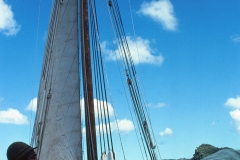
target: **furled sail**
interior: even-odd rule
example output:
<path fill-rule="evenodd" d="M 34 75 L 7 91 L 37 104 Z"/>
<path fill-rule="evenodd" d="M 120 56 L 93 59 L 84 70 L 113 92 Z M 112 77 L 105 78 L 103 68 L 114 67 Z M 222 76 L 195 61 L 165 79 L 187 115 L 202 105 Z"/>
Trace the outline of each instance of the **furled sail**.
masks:
<path fill-rule="evenodd" d="M 81 141 L 82 137 L 81 132 L 81 118 L 79 102 L 80 102 L 79 79 L 79 69 L 78 24 L 78 0 L 55 0 L 53 5 L 49 27 L 48 33 L 48 37 L 45 49 L 42 71 L 41 79 L 38 97 L 38 107 L 33 132 L 32 145 L 37 146 L 37 153 L 40 160 L 46 160 L 48 159 L 55 160 L 67 159 L 82 160 L 82 146 Z"/>

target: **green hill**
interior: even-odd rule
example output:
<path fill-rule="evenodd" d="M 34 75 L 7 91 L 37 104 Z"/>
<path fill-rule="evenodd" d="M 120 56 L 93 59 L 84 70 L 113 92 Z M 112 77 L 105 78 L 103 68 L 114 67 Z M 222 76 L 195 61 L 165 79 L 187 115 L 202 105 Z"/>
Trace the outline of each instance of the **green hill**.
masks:
<path fill-rule="evenodd" d="M 193 154 L 193 158 L 190 159 L 193 160 L 200 160 L 205 157 L 209 155 L 213 154 L 219 151 L 220 150 L 225 149 L 229 149 L 231 148 L 223 147 L 225 148 L 220 148 L 213 146 L 209 144 L 203 144 L 201 145 L 195 149 L 195 153 Z"/>

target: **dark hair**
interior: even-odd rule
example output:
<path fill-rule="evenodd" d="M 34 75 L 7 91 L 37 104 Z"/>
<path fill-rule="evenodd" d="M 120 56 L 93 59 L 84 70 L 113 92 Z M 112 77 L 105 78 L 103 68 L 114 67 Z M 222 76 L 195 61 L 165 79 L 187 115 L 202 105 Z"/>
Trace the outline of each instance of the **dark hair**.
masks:
<path fill-rule="evenodd" d="M 27 144 L 23 142 L 16 142 L 12 143 L 8 148 L 7 151 L 7 156 L 8 160 L 27 160 L 30 153 L 31 151 L 31 155 L 33 153 L 35 148 L 33 148 Z"/>
<path fill-rule="evenodd" d="M 36 152 L 33 151 L 35 150 L 31 150 L 30 152 L 25 155 L 21 158 L 18 160 L 28 160 L 28 157 Z"/>
<path fill-rule="evenodd" d="M 28 155 L 26 155 L 24 156 L 18 160 L 28 160 Z"/>

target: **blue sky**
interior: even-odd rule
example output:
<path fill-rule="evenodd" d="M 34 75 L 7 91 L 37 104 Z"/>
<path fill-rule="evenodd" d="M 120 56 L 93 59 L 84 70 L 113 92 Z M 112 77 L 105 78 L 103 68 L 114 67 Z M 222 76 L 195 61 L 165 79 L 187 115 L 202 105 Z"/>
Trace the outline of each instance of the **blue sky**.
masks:
<path fill-rule="evenodd" d="M 127 0 L 119 2 L 127 36 L 143 91 L 148 105 L 155 134 L 162 158 L 191 158 L 196 147 L 203 143 L 208 143 L 218 147 L 230 147 L 239 150 L 240 138 L 240 25 L 239 19 L 240 15 L 240 1 L 236 0 L 229 1 L 225 0 L 205 0 L 197 1 L 187 0 L 183 1 L 175 0 L 149 0 L 145 1 L 139 0 L 131 0 L 131 8 L 135 31 L 133 31 L 131 16 Z M 51 6 L 51 2 L 46 0 L 37 1 L 27 0 L 23 1 L 9 0 L 0 0 L 0 143 L 0 159 L 6 160 L 5 154 L 8 145 L 15 141 L 24 141 L 29 143 L 35 112 L 30 110 L 35 109 L 38 89 L 45 42 Z M 100 28 L 104 34 L 101 38 L 103 50 L 105 54 L 106 64 L 110 84 L 112 84 L 111 91 L 113 95 L 114 109 L 123 124 L 123 144 L 132 148 L 134 143 L 129 144 L 126 142 L 135 142 L 132 139 L 135 135 L 130 114 L 126 103 L 119 99 L 125 98 L 120 79 L 115 77 L 118 72 L 117 58 L 112 55 L 117 48 L 111 47 L 114 40 L 110 38 L 107 27 L 100 21 Z M 128 159 L 135 150 L 127 149 Z M 32 100 L 34 105 L 30 105 Z"/>

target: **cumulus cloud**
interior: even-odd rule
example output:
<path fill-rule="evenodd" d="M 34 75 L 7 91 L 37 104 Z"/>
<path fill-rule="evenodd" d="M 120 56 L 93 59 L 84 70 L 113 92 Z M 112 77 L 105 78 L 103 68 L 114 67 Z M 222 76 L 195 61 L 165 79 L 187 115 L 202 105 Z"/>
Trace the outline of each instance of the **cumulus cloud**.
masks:
<path fill-rule="evenodd" d="M 119 132 L 125 134 L 129 133 L 134 130 L 134 126 L 132 121 L 125 118 L 126 119 L 118 120 L 116 122 L 116 120 L 112 122 L 110 122 L 111 131 L 112 133 L 114 132 L 118 132 L 119 129 Z M 107 133 L 105 132 L 110 131 L 109 128 L 109 124 L 105 125 L 107 124 L 99 124 L 101 125 L 96 125 L 96 131 L 98 136 L 99 134 L 99 129 L 101 133 Z M 86 128 L 83 128 L 82 132 L 85 134 L 86 132 Z"/>
<path fill-rule="evenodd" d="M 120 120 L 116 120 L 111 122 L 107 124 L 100 124 L 96 125 L 96 131 L 98 135 L 99 133 L 99 126 L 100 128 L 100 132 L 104 132 L 105 133 L 107 129 L 109 132 L 109 124 L 111 128 L 112 133 L 118 130 L 118 128 L 120 133 L 125 133 L 125 134 L 130 132 L 135 129 L 134 128 L 133 122 L 127 119 L 122 119 Z M 104 114 L 104 109 L 107 114 L 107 109 L 109 113 L 109 117 L 113 117 L 114 115 L 114 110 L 111 104 L 107 102 L 95 99 L 94 100 L 94 104 L 95 116 L 96 120 L 98 116 L 101 116 L 101 113 L 98 113 L 98 111 L 102 110 L 102 117 L 104 117 L 103 112 Z M 81 99 L 80 102 L 81 106 L 81 110 L 83 114 L 82 118 L 85 119 L 85 118 L 84 99 Z M 102 109 L 97 109 L 97 106 L 105 106 L 105 108 L 102 107 Z M 82 131 L 85 135 L 86 131 L 86 128 L 83 128 Z M 117 125 L 118 123 L 118 127 Z M 97 124 L 97 121 L 96 122 Z"/>
<path fill-rule="evenodd" d="M 240 35 L 233 35 L 235 36 L 231 36 L 231 39 L 233 42 L 240 43 Z"/>
<path fill-rule="evenodd" d="M 118 128 L 120 133 L 125 133 L 125 134 L 130 132 L 134 130 L 134 126 L 132 121 L 127 119 L 121 119 L 123 120 L 118 120 L 111 123 L 111 127 L 113 131 L 117 131 L 117 125 L 118 123 Z"/>
<path fill-rule="evenodd" d="M 162 102 L 158 103 L 155 107 L 156 108 L 161 108 L 166 106 L 166 104 Z"/>
<path fill-rule="evenodd" d="M 99 107 L 99 111 L 101 111 L 102 109 L 102 117 L 104 113 L 104 110 L 106 114 L 108 110 L 108 112 L 110 117 L 112 117 L 114 114 L 114 110 L 111 104 L 107 102 L 95 99 L 94 100 L 94 106 L 95 114 L 95 118 L 97 118 L 98 114 L 100 117 L 101 115 L 100 115 L 101 113 L 101 112 L 99 114 L 98 111 L 98 107 L 96 106 L 100 106 Z M 83 114 L 82 118 L 84 119 L 85 117 L 84 101 L 84 100 L 85 99 L 81 99 L 80 101 L 81 111 Z M 105 108 L 102 107 L 105 106 Z M 100 109 L 101 108 L 102 108 L 101 110 Z"/>
<path fill-rule="evenodd" d="M 166 128 L 165 130 L 159 133 L 161 137 L 162 136 L 171 136 L 173 133 L 171 128 Z"/>
<path fill-rule="evenodd" d="M 240 123 L 240 110 L 238 109 L 235 110 L 230 112 L 231 117 L 237 122 Z"/>
<path fill-rule="evenodd" d="M 150 2 L 143 2 L 143 3 L 139 12 L 140 13 L 144 15 L 148 16 L 154 20 L 162 25 L 166 30 L 175 31 L 177 28 L 177 20 L 175 17 L 174 12 L 174 8 L 170 1 L 168 0 L 153 0 Z"/>
<path fill-rule="evenodd" d="M 230 112 L 230 115 L 233 120 L 234 120 L 235 126 L 236 131 L 240 134 L 240 110 L 239 109 L 235 109 L 235 110 Z"/>
<path fill-rule="evenodd" d="M 234 122 L 234 125 L 236 130 L 240 135 L 240 97 L 238 96 L 235 98 L 228 98 L 224 105 L 229 107 L 233 107 L 231 108 L 234 110 L 230 111 L 230 115 Z"/>
<path fill-rule="evenodd" d="M 134 64 L 144 63 L 147 64 L 151 64 L 160 65 L 163 63 L 164 59 L 162 55 L 161 54 L 155 55 L 153 55 L 156 51 L 150 47 L 150 43 L 149 40 L 138 37 L 134 38 L 129 36 L 126 36 L 128 44 L 131 54 Z M 107 49 L 108 42 L 104 41 L 101 46 L 103 51 L 106 55 L 106 59 L 109 60 L 114 61 L 120 59 L 120 57 L 118 54 L 116 57 L 116 53 L 119 53 L 120 48 L 114 51 L 109 49 Z"/>
<path fill-rule="evenodd" d="M 26 116 L 25 116 L 19 112 L 19 111 L 15 109 L 9 108 L 8 110 L 4 111 L 0 111 L 0 123 L 13 124 L 21 125 L 26 124 L 28 124 L 29 123 Z"/>
<path fill-rule="evenodd" d="M 162 108 L 168 105 L 163 102 L 159 102 L 158 104 L 150 104 L 152 103 L 148 104 L 148 107 L 153 108 Z"/>
<path fill-rule="evenodd" d="M 167 104 L 162 102 L 159 103 L 153 106 L 151 104 L 152 108 L 162 108 L 167 106 Z"/>
<path fill-rule="evenodd" d="M 27 110 L 28 110 L 36 112 L 37 108 L 37 98 L 35 98 L 31 100 L 26 109 Z"/>
<path fill-rule="evenodd" d="M 14 15 L 12 11 L 11 6 L 10 6 L 3 1 L 5 0 L 0 0 L 0 32 L 2 32 L 6 35 L 8 36 L 12 35 L 16 35 L 20 29 L 20 25 L 18 24 L 14 18 Z"/>
<path fill-rule="evenodd" d="M 236 108 L 240 109 L 240 97 L 238 96 L 235 98 L 228 98 L 224 105 L 227 106 L 234 108 Z"/>

